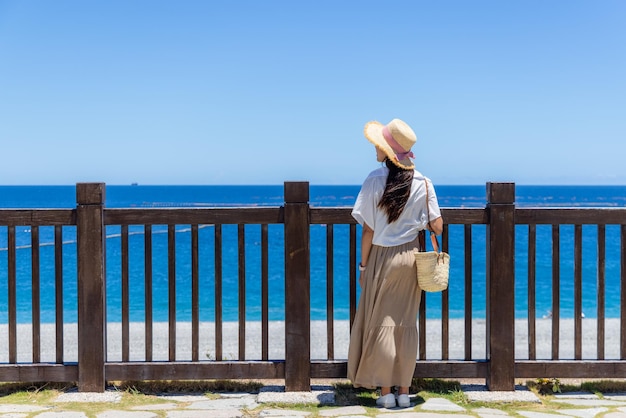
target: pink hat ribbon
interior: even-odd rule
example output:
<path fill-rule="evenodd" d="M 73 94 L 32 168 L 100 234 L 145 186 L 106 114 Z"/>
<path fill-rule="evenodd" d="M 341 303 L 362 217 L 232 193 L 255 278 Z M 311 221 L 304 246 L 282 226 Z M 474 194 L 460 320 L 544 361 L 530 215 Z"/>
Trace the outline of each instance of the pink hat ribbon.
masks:
<path fill-rule="evenodd" d="M 399 162 L 408 157 L 415 159 L 414 155 L 411 150 L 405 152 L 402 147 L 393 137 L 390 131 L 387 126 L 383 126 L 382 130 L 383 136 L 388 144 L 392 148 L 396 155 Z"/>

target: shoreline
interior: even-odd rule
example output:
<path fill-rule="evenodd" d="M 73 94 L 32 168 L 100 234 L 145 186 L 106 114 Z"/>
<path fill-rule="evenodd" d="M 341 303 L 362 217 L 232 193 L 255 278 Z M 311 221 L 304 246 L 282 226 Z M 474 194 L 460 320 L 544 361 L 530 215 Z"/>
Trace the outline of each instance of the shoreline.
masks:
<path fill-rule="evenodd" d="M 552 359 L 552 319 L 536 319 L 536 359 Z M 284 321 L 269 321 L 268 326 L 268 357 L 272 360 L 283 360 L 285 356 Z M 238 360 L 239 346 L 239 322 L 224 322 L 222 328 L 222 360 Z M 465 355 L 465 320 L 452 318 L 449 322 L 449 358 L 462 360 Z M 156 321 L 153 325 L 153 361 L 169 361 L 169 323 Z M 145 326 L 143 322 L 130 322 L 129 327 L 129 361 L 145 361 Z M 426 326 L 426 360 L 441 360 L 441 319 L 428 319 Z M 605 359 L 618 359 L 620 354 L 620 318 L 606 318 L 605 323 Z M 582 359 L 597 359 L 597 319 L 585 318 L 582 322 Z M 201 322 L 199 329 L 199 360 L 215 360 L 215 322 Z M 245 325 L 246 339 L 246 360 L 261 360 L 261 321 L 247 321 Z M 326 321 L 311 321 L 311 359 L 327 359 Z M 176 322 L 176 361 L 191 361 L 191 322 Z M 17 363 L 32 363 L 32 324 L 17 324 Z M 560 319 L 559 358 L 564 359 L 574 359 L 574 319 Z M 40 335 L 41 363 L 56 362 L 55 324 L 41 324 Z M 116 322 L 107 324 L 107 361 L 115 362 L 122 360 L 122 323 Z M 335 320 L 334 325 L 334 360 L 346 360 L 349 342 L 349 320 Z M 472 360 L 486 359 L 486 319 L 473 319 L 472 324 Z M 70 323 L 63 326 L 64 362 L 77 362 L 77 323 Z M 515 322 L 515 359 L 528 359 L 528 320 L 518 318 Z M 0 363 L 8 363 L 8 345 L 3 343 L 0 347 Z M 8 341 L 8 324 L 0 324 L 0 337 Z"/>

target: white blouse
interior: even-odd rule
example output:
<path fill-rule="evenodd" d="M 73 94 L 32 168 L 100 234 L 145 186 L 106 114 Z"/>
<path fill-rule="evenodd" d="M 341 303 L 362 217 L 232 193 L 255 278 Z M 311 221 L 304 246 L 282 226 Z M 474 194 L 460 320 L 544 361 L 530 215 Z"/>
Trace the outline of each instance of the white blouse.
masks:
<path fill-rule="evenodd" d="M 434 187 L 431 180 L 425 177 L 415 169 L 410 195 L 406 205 L 399 218 L 390 225 L 387 221 L 387 214 L 377 206 L 383 194 L 389 169 L 384 166 L 370 173 L 365 180 L 357 197 L 353 210 L 352 215 L 360 225 L 366 224 L 374 230 L 373 241 L 374 245 L 386 247 L 396 246 L 413 241 L 417 236 L 419 231 L 425 229 L 428 223 L 428 215 L 426 205 L 426 189 L 425 178 L 428 185 L 428 206 L 430 213 L 430 220 L 432 221 L 441 216 L 437 198 Z"/>

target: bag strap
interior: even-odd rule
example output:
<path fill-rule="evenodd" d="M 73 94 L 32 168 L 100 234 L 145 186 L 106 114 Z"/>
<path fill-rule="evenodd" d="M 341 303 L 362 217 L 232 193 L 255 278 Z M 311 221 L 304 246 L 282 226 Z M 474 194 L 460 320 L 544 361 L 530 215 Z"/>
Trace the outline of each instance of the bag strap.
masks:
<path fill-rule="evenodd" d="M 428 184 L 426 178 L 424 178 L 424 181 L 426 189 L 426 203 L 428 222 L 428 226 L 430 229 L 430 216 L 429 203 Z M 433 231 L 429 231 L 432 245 L 435 252 L 439 253 L 439 248 L 437 239 L 435 234 Z"/>

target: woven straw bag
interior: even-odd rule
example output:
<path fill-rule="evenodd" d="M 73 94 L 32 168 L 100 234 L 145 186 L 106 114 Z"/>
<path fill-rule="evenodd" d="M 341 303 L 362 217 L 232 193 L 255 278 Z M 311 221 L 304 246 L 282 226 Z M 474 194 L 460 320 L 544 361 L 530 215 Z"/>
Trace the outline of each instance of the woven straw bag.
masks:
<path fill-rule="evenodd" d="M 414 252 L 416 264 L 418 286 L 423 290 L 429 292 L 437 292 L 445 290 L 448 286 L 450 257 L 449 254 L 439 251 L 438 241 L 435 234 L 432 232 L 430 233 L 433 251 L 418 251 Z M 426 191 L 426 201 L 428 216 L 428 224 L 430 225 L 429 209 L 428 204 L 428 185 L 425 179 Z"/>
<path fill-rule="evenodd" d="M 437 292 L 445 290 L 448 286 L 449 271 L 450 255 L 444 252 L 439 252 L 435 235 L 432 233 L 431 240 L 436 244 L 433 244 L 435 251 L 421 252 L 414 252 L 415 256 L 417 271 L 417 276 L 418 286 L 423 290 L 429 292 Z"/>

